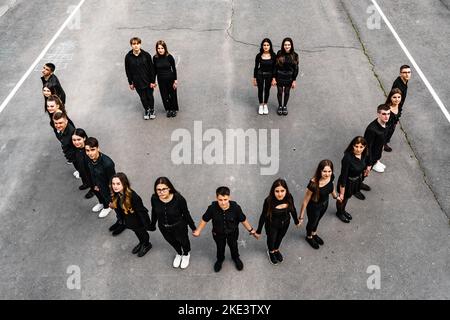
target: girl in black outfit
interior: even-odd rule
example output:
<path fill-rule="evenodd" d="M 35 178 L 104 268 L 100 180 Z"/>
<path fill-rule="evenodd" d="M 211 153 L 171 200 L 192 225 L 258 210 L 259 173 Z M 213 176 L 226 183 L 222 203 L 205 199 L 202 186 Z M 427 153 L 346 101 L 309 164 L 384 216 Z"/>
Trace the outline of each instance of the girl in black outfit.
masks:
<path fill-rule="evenodd" d="M 322 160 L 317 167 L 314 177 L 309 182 L 302 204 L 299 219 L 301 224 L 304 219 L 304 213 L 306 208 L 308 219 L 308 223 L 306 227 L 307 232 L 306 241 L 315 249 L 319 249 L 319 245 L 323 245 L 324 241 L 317 235 L 317 230 L 319 222 L 325 213 L 328 207 L 329 195 L 331 193 L 334 199 L 337 199 L 337 195 L 334 189 L 333 180 L 334 182 L 333 163 L 329 160 Z"/>
<path fill-rule="evenodd" d="M 176 191 L 169 179 L 165 177 L 160 177 L 155 181 L 154 188 L 154 193 L 151 198 L 152 212 L 152 222 L 150 230 L 154 232 L 156 223 L 158 221 L 158 227 L 166 241 L 175 249 L 177 253 L 173 262 L 173 267 L 176 268 L 180 267 L 184 270 L 189 265 L 190 253 L 191 250 L 187 226 L 189 225 L 192 231 L 196 230 L 196 226 L 189 212 L 186 201 L 182 195 Z"/>
<path fill-rule="evenodd" d="M 72 143 L 76 149 L 74 163 L 73 163 L 76 169 L 79 173 L 79 175 L 82 181 L 82 185 L 79 186 L 79 190 L 83 190 L 91 188 L 85 196 L 86 199 L 92 198 L 94 196 L 93 189 L 93 185 L 88 166 L 88 158 L 85 151 L 85 142 L 87 138 L 87 135 L 84 129 L 76 128 L 72 136 Z"/>
<path fill-rule="evenodd" d="M 155 70 L 157 78 L 161 96 L 164 107 L 167 113 L 167 117 L 175 117 L 179 109 L 177 99 L 177 73 L 176 68 L 175 61 L 172 55 L 168 52 L 167 47 L 165 41 L 159 40 L 156 44 L 156 53 L 154 56 L 154 60 Z"/>
<path fill-rule="evenodd" d="M 369 162 L 367 143 L 363 136 L 356 136 L 351 142 L 345 151 L 344 156 L 341 162 L 341 173 L 338 180 L 338 186 L 339 198 L 336 203 L 337 211 L 336 215 L 342 222 L 349 223 L 352 217 L 345 209 L 349 198 L 354 194 L 360 191 L 363 178 L 364 177 L 368 176 L 371 168 L 368 164 Z"/>
<path fill-rule="evenodd" d="M 130 184 L 128 178 L 124 173 L 119 172 L 114 174 L 111 181 L 111 208 L 115 209 L 117 216 L 122 217 L 125 226 L 129 229 L 133 230 L 139 240 L 139 244 L 133 248 L 132 253 L 140 257 L 144 256 L 152 247 L 152 245 L 149 240 L 149 235 L 147 231 L 150 227 L 150 220 L 148 214 L 148 209 L 144 206 L 141 198 L 135 191 L 130 188 Z"/>
<path fill-rule="evenodd" d="M 280 244 L 288 229 L 290 222 L 290 214 L 297 227 L 300 225 L 297 214 L 292 195 L 290 193 L 286 181 L 283 179 L 277 179 L 272 185 L 270 192 L 267 198 L 265 199 L 257 230 L 255 236 L 259 239 L 263 226 L 265 226 L 267 241 L 269 261 L 275 265 L 283 261 L 283 257 L 279 250 Z"/>
<path fill-rule="evenodd" d="M 384 151 L 391 152 L 392 148 L 388 144 L 395 130 L 396 126 L 399 121 L 400 112 L 399 114 L 400 107 L 399 109 L 402 99 L 402 94 L 401 89 L 395 88 L 391 90 L 388 96 L 385 104 L 389 106 L 391 111 L 389 119 L 386 125 L 386 136 L 384 148 Z"/>
<path fill-rule="evenodd" d="M 277 111 L 278 115 L 288 115 L 287 106 L 291 88 L 295 89 L 296 85 L 296 80 L 299 70 L 298 63 L 299 65 L 299 56 L 294 50 L 293 42 L 291 38 L 285 38 L 282 42 L 281 50 L 279 50 L 277 54 L 274 73 L 274 77 L 272 81 L 273 85 L 277 84 L 277 95 L 279 106 Z M 281 101 L 284 93 L 284 103 Z"/>
<path fill-rule="evenodd" d="M 256 56 L 255 61 L 255 65 L 253 75 L 253 85 L 258 87 L 259 111 L 257 112 L 261 115 L 264 114 L 268 114 L 268 109 L 267 104 L 270 92 L 272 78 L 274 77 L 274 69 L 276 57 L 272 47 L 272 43 L 270 39 L 264 38 L 261 43 L 260 52 Z"/>

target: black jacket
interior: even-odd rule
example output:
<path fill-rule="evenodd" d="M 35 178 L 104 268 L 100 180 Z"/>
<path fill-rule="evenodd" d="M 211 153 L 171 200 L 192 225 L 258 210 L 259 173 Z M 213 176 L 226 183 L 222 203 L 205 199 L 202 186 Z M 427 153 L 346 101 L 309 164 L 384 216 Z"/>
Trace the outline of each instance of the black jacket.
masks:
<path fill-rule="evenodd" d="M 100 156 L 96 162 L 93 162 L 90 158 L 88 164 L 88 165 L 92 180 L 93 186 L 98 186 L 103 197 L 108 201 L 110 200 L 110 192 L 109 185 L 113 175 L 115 174 L 115 165 L 111 158 L 104 154 L 100 152 Z"/>
<path fill-rule="evenodd" d="M 122 202 L 118 200 L 118 206 L 115 211 L 123 220 L 127 228 L 134 230 L 139 229 L 145 228 L 147 231 L 150 227 L 151 223 L 148 213 L 148 209 L 145 207 L 141 198 L 134 190 L 132 190 L 131 201 L 131 205 L 133 212 L 125 213 L 122 207 Z M 120 195 L 114 195 L 118 197 Z"/>
<path fill-rule="evenodd" d="M 89 185 L 87 186 L 93 187 L 92 179 L 91 176 L 89 168 L 89 159 L 86 153 L 84 148 L 79 149 L 77 147 L 75 150 L 75 154 L 74 161 L 73 163 L 76 169 L 79 173 L 81 178 L 84 185 Z"/>
<path fill-rule="evenodd" d="M 44 77 L 41 77 L 41 82 L 42 80 L 43 87 L 48 85 L 49 86 L 53 87 L 55 90 L 56 95 L 60 98 L 63 103 L 65 104 L 66 99 L 66 95 L 56 75 L 52 74 L 47 81 Z"/>
<path fill-rule="evenodd" d="M 178 193 L 174 193 L 173 199 L 167 203 L 162 202 L 154 193 L 151 198 L 152 212 L 151 216 L 152 224 L 151 230 L 155 228 L 156 222 L 158 222 L 159 228 L 163 227 L 172 226 L 180 224 L 187 225 L 194 231 L 197 228 L 191 216 L 187 206 L 187 202 L 182 195 Z"/>
<path fill-rule="evenodd" d="M 143 89 L 149 87 L 150 83 L 155 83 L 155 70 L 151 55 L 147 52 L 141 49 L 140 55 L 136 56 L 134 55 L 132 49 L 128 52 L 125 58 L 125 68 L 129 85 L 133 84 L 135 88 L 139 89 Z"/>
<path fill-rule="evenodd" d="M 165 56 L 161 56 L 155 55 L 153 58 L 154 65 L 155 67 L 155 73 L 158 78 L 158 81 L 163 79 L 166 80 L 171 80 L 169 81 L 177 80 L 177 73 L 175 61 L 172 55 L 168 54 L 170 55 Z"/>
<path fill-rule="evenodd" d="M 377 161 L 381 159 L 384 143 L 385 145 L 386 133 L 386 128 L 381 126 L 376 118 L 375 120 L 370 123 L 366 129 L 364 136 L 367 142 L 369 150 L 369 165 L 374 165 Z"/>
<path fill-rule="evenodd" d="M 64 131 L 62 132 L 57 132 L 56 135 L 58 140 L 60 141 L 63 152 L 66 159 L 72 162 L 74 161 L 75 157 L 76 148 L 74 146 L 72 142 L 72 136 L 75 130 L 75 128 L 72 124 L 68 123 Z"/>
<path fill-rule="evenodd" d="M 338 181 L 338 185 L 346 188 L 349 178 L 354 178 L 358 177 L 362 174 L 369 164 L 368 163 L 368 156 L 361 156 L 361 159 L 359 159 L 352 153 L 345 152 L 343 157 L 341 161 L 341 172 Z"/>

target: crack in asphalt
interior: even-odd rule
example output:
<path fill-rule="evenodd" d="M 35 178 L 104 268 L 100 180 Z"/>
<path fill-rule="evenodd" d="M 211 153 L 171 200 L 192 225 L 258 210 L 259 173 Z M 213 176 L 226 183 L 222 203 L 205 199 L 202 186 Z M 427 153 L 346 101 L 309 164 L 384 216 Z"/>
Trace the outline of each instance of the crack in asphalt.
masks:
<path fill-rule="evenodd" d="M 374 64 L 361 38 L 360 33 L 343 1 L 341 0 L 340 2 L 350 22 L 358 40 L 362 48 L 364 54 L 368 60 L 375 78 L 378 82 L 381 90 L 387 99 L 388 94 L 381 81 L 380 76 L 376 73 Z M 428 178 L 425 171 L 425 167 L 424 167 L 419 159 L 418 155 L 409 138 L 407 133 L 400 122 L 400 128 L 404 135 L 406 140 L 421 171 L 423 176 L 423 181 L 430 191 L 435 199 L 439 207 L 444 214 L 448 217 L 450 217 L 450 214 L 447 214 L 437 195 L 434 191 L 432 187 L 430 182 L 428 182 Z M 450 218 L 449 223 L 450 225 Z"/>

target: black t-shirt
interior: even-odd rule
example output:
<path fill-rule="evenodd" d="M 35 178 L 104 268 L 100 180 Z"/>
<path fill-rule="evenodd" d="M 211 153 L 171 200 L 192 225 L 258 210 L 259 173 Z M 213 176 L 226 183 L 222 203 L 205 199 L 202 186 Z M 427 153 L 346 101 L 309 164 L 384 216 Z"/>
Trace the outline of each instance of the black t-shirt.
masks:
<path fill-rule="evenodd" d="M 364 136 L 367 142 L 369 149 L 369 165 L 373 165 L 381 158 L 384 144 L 385 144 L 386 134 L 386 128 L 379 123 L 377 119 L 376 119 L 370 123 L 366 129 Z"/>
<path fill-rule="evenodd" d="M 346 152 L 341 162 L 341 173 L 339 177 L 338 182 L 340 186 L 345 187 L 348 181 L 348 178 L 354 178 L 360 176 L 367 167 L 368 165 L 368 158 L 366 155 L 365 157 L 361 156 L 361 159 L 357 158 L 353 153 Z"/>
<path fill-rule="evenodd" d="M 174 193 L 172 200 L 166 203 L 160 200 L 158 196 L 154 194 L 152 195 L 151 200 L 152 211 L 151 215 L 152 227 L 156 225 L 156 222 L 158 222 L 159 228 L 164 227 L 178 225 L 182 223 L 189 226 L 191 230 L 195 230 L 196 228 L 195 222 L 194 222 L 188 209 L 187 203 L 184 197 L 179 193 Z"/>
<path fill-rule="evenodd" d="M 311 180 L 310 181 L 307 187 L 313 194 L 311 201 L 317 203 L 323 203 L 329 200 L 329 194 L 333 192 L 334 187 L 333 183 L 334 179 L 334 174 L 332 174 L 332 175 L 329 182 L 324 186 L 323 187 L 319 187 L 319 197 L 318 201 L 313 201 L 315 190 L 314 186 L 317 184 Z"/>
<path fill-rule="evenodd" d="M 408 85 L 404 83 L 400 76 L 394 81 L 394 82 L 391 89 L 398 88 L 402 93 L 402 98 L 400 103 L 399 106 L 398 118 L 400 118 L 401 117 L 402 109 L 404 103 L 406 99 L 407 93 Z"/>
<path fill-rule="evenodd" d="M 223 210 L 219 205 L 217 201 L 213 201 L 201 218 L 206 222 L 212 220 L 213 229 L 213 233 L 220 234 L 228 234 L 237 231 L 239 223 L 245 221 L 246 217 L 241 208 L 235 201 L 230 201 L 230 205 L 227 210 Z"/>

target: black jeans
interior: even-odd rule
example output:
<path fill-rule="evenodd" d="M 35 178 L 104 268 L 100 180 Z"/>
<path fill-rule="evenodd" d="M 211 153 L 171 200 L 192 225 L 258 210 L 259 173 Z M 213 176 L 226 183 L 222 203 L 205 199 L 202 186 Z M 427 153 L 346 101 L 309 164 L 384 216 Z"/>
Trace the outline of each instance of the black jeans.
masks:
<path fill-rule="evenodd" d="M 307 210 L 308 222 L 306 226 L 307 234 L 307 236 L 311 236 L 313 232 L 316 232 L 319 224 L 319 222 L 325 213 L 328 207 L 328 201 L 326 201 L 322 203 L 315 203 L 311 200 L 308 204 L 308 205 L 306 209 Z"/>
<path fill-rule="evenodd" d="M 99 202 L 100 203 L 102 204 L 104 208 L 109 208 L 110 198 L 105 196 L 102 192 L 96 191 L 95 190 L 93 191 Z"/>
<path fill-rule="evenodd" d="M 147 110 L 153 110 L 154 108 L 154 102 L 153 89 L 149 87 L 140 89 L 136 88 L 136 90 L 138 94 L 139 95 L 144 109 Z"/>
<path fill-rule="evenodd" d="M 256 79 L 257 79 L 258 94 L 259 103 L 261 104 L 269 102 L 268 101 L 269 96 L 271 87 L 271 82 L 272 78 L 271 76 L 267 77 L 258 76 Z M 263 97 L 263 92 L 264 94 L 264 100 Z"/>
<path fill-rule="evenodd" d="M 164 238 L 176 251 L 180 255 L 187 255 L 191 250 L 190 242 L 188 235 L 188 230 L 186 224 L 182 224 L 177 226 L 167 228 L 159 224 L 159 228 Z"/>
<path fill-rule="evenodd" d="M 286 87 L 277 86 L 277 97 L 279 105 L 280 106 L 287 106 L 290 94 L 291 86 L 284 86 Z M 282 102 L 282 98 L 284 92 L 284 105 Z"/>
<path fill-rule="evenodd" d="M 163 105 L 166 111 L 177 111 L 179 110 L 177 98 L 177 91 L 173 87 L 174 80 L 170 79 L 159 78 L 158 81 L 159 88 Z"/>
<path fill-rule="evenodd" d="M 146 229 L 144 228 L 138 228 L 140 229 L 135 229 L 133 230 L 139 240 L 139 243 L 143 244 L 146 246 L 148 246 L 150 243 L 149 239 L 149 235 Z"/>
<path fill-rule="evenodd" d="M 267 240 L 267 244 L 269 251 L 271 251 L 278 250 L 281 244 L 282 240 L 287 232 L 290 223 L 288 222 L 291 220 L 287 220 L 285 223 L 280 226 L 266 225 L 265 230 L 266 230 Z"/>
<path fill-rule="evenodd" d="M 237 242 L 239 234 L 239 232 L 237 228 L 234 232 L 227 234 L 218 234 L 213 231 L 213 238 L 216 243 L 217 249 L 217 260 L 220 261 L 224 261 L 225 257 L 225 249 L 227 242 L 230 249 L 231 256 L 233 260 L 239 257 L 238 246 Z"/>
<path fill-rule="evenodd" d="M 385 144 L 390 143 L 390 141 L 395 131 L 395 129 L 397 125 L 398 121 L 396 122 L 387 127 L 386 133 Z"/>

